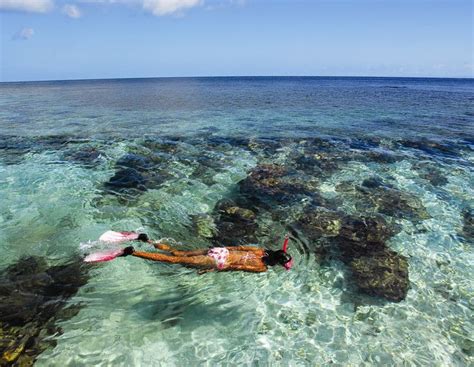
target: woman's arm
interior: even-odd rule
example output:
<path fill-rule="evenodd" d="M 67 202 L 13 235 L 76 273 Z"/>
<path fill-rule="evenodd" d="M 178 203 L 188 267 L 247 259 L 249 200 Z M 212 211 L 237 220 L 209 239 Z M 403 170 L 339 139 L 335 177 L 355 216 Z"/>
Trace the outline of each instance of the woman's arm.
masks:
<path fill-rule="evenodd" d="M 154 253 L 138 251 L 134 251 L 131 255 L 137 257 L 150 260 L 169 263 L 175 263 L 179 264 L 192 266 L 200 268 L 214 268 L 215 264 L 214 260 L 207 256 L 177 256 L 158 253 Z"/>
<path fill-rule="evenodd" d="M 250 265 L 240 264 L 232 265 L 222 270 L 227 271 L 236 271 L 255 272 L 265 272 L 267 271 L 267 267 L 262 263 L 262 265 Z"/>
<path fill-rule="evenodd" d="M 263 248 L 251 246 L 228 246 L 230 247 L 225 247 L 230 251 L 239 251 L 248 252 L 263 253 L 265 250 Z"/>

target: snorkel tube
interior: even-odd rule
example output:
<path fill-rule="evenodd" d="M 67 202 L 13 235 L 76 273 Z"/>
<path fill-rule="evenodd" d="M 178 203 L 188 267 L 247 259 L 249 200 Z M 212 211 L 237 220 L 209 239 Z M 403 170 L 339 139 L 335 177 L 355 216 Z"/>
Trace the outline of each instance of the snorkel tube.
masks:
<path fill-rule="evenodd" d="M 284 240 L 282 248 L 282 250 L 286 255 L 288 246 L 289 240 L 289 234 L 286 234 Z M 286 270 L 290 270 L 293 265 L 293 260 L 292 257 L 289 261 L 282 265 L 284 266 Z"/>

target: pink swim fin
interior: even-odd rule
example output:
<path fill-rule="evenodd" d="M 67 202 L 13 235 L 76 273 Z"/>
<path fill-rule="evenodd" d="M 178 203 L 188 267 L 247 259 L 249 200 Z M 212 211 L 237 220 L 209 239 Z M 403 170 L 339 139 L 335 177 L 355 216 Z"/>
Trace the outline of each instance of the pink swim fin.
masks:
<path fill-rule="evenodd" d="M 90 254 L 83 260 L 86 262 L 104 262 L 112 260 L 124 254 L 124 249 L 113 249 L 111 250 L 97 252 Z"/>
<path fill-rule="evenodd" d="M 104 233 L 100 236 L 99 241 L 111 243 L 119 243 L 129 241 L 138 240 L 140 235 L 141 234 L 139 234 L 135 232 L 117 232 L 109 230 Z"/>

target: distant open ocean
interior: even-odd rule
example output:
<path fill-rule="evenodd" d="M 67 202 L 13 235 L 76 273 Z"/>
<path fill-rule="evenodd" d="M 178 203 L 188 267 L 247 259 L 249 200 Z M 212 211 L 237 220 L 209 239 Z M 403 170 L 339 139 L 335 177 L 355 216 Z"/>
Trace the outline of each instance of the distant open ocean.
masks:
<path fill-rule="evenodd" d="M 242 365 L 251 366 L 390 365 L 465 366 L 474 364 L 474 79 L 319 77 L 224 77 L 220 78 L 166 78 L 0 83 L 0 364 L 36 362 L 38 366 L 95 365 L 190 366 Z M 291 233 L 290 250 L 296 263 L 291 271 L 276 267 L 263 274 L 231 272 L 199 275 L 192 269 L 126 257 L 98 265 L 82 264 L 83 256 L 106 246 L 95 240 L 107 229 L 144 231 L 155 239 L 170 238 L 181 248 L 192 249 L 218 245 L 256 244 L 277 250 L 285 233 Z"/>

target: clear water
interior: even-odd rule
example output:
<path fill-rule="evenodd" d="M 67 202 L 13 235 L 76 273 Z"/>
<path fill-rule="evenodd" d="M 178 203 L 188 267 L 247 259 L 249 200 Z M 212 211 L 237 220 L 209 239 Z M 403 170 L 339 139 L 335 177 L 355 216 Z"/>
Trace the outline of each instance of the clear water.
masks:
<path fill-rule="evenodd" d="M 209 239 L 196 234 L 192 217 L 213 213 L 216 202 L 233 194 L 251 169 L 261 163 L 294 164 L 294 156 L 304 150 L 306 140 L 317 137 L 333 143 L 341 153 L 353 155 L 328 175 L 301 173 L 300 180 L 315 180 L 314 189 L 326 198 L 339 198 L 341 211 L 356 214 L 360 209 L 354 198 L 335 189 L 340 182 L 353 181 L 358 184 L 375 175 L 399 190 L 418 197 L 430 215 L 430 219 L 392 218 L 402 230 L 388 242 L 392 249 L 409 258 L 410 286 L 406 300 L 396 304 L 357 293 L 344 264 L 336 259 L 323 263 L 298 240 L 293 241 L 294 269 L 289 272 L 275 268 L 263 274 L 213 273 L 198 276 L 194 270 L 127 257 L 87 269 L 91 279 L 69 300 L 71 304 L 81 303 L 84 307 L 72 318 L 57 321 L 63 333 L 51 336 L 58 344 L 38 356 L 37 365 L 311 365 L 472 365 L 474 361 L 474 272 L 473 239 L 464 230 L 463 212 L 474 209 L 474 80 L 365 78 L 186 78 L 182 79 L 142 79 L 0 84 L 0 264 L 2 268 L 25 255 L 46 256 L 50 265 L 62 264 L 75 255 L 83 256 L 98 244 L 90 243 L 107 229 L 143 230 L 155 238 L 170 237 L 190 248 L 209 247 Z M 131 199 L 105 193 L 104 185 L 114 174 L 116 161 L 131 151 L 148 155 L 165 154 L 158 165 L 164 182 Z M 269 246 L 285 233 L 284 223 L 274 220 L 270 210 L 259 216 L 258 242 Z M 360 159 L 364 154 L 382 151 L 400 155 L 402 159 L 389 163 Z M 421 162 L 447 179 L 443 185 L 433 185 L 418 167 Z M 101 154 L 90 164 L 71 157 L 82 149 L 94 149 Z M 402 142 L 438 142 L 446 149 L 422 149 Z M 172 153 L 146 143 L 156 140 L 173 142 Z M 289 218 L 300 209 L 301 202 L 285 205 Z M 251 150 L 246 139 L 261 143 Z M 277 143 L 277 150 L 267 149 Z"/>

